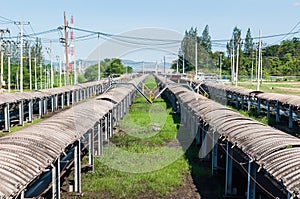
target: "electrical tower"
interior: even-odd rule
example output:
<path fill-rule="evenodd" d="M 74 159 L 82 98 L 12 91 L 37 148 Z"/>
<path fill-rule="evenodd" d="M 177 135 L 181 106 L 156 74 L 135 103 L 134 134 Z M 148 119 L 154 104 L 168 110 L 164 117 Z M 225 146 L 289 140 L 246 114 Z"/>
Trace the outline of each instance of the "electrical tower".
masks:
<path fill-rule="evenodd" d="M 76 64 L 75 47 L 75 39 L 73 27 L 74 27 L 74 17 L 72 14 L 70 21 L 70 29 L 71 27 L 70 36 L 70 44 L 69 49 L 70 65 L 70 70 L 74 71 L 73 72 L 74 78 L 74 82 L 72 83 L 77 84 L 77 68 Z"/>

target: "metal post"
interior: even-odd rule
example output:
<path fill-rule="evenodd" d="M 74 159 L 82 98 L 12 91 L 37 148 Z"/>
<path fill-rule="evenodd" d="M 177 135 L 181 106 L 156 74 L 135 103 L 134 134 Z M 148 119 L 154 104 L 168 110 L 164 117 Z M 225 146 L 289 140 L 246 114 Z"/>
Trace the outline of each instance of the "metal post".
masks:
<path fill-rule="evenodd" d="M 67 105 L 69 108 L 70 104 L 70 92 L 68 91 L 66 95 L 67 95 Z"/>
<path fill-rule="evenodd" d="M 270 102 L 271 101 L 267 100 L 267 115 L 268 121 L 270 118 Z"/>
<path fill-rule="evenodd" d="M 57 175 L 56 173 L 57 167 L 56 169 L 56 165 L 57 164 L 53 165 L 52 170 L 52 199 L 56 199 L 57 197 L 57 188 L 56 179 Z"/>
<path fill-rule="evenodd" d="M 214 175 L 214 173 L 217 169 L 218 157 L 218 136 L 216 132 L 214 131 L 213 130 L 212 141 L 212 147 L 213 145 L 212 152 L 212 175 Z"/>
<path fill-rule="evenodd" d="M 261 107 L 261 100 L 262 99 L 258 98 L 257 111 L 258 115 L 260 115 Z"/>
<path fill-rule="evenodd" d="M 102 124 L 103 126 L 102 122 L 102 119 L 101 119 L 98 124 L 98 129 L 97 127 L 98 133 L 98 148 L 97 153 L 98 151 L 97 155 L 100 156 L 102 155 L 103 149 L 103 144 L 102 129 Z"/>
<path fill-rule="evenodd" d="M 61 185 L 60 176 L 61 175 L 60 170 L 61 172 L 60 163 L 60 157 L 58 157 L 57 162 L 57 199 L 58 199 L 62 198 L 60 196 L 60 189 Z"/>
<path fill-rule="evenodd" d="M 24 110 L 23 101 L 22 99 L 19 103 L 19 125 L 22 126 L 24 125 Z"/>
<path fill-rule="evenodd" d="M 39 101 L 39 118 L 42 118 L 43 114 L 43 101 L 42 97 Z"/>
<path fill-rule="evenodd" d="M 229 196 L 227 195 L 231 194 L 232 190 L 232 160 L 231 156 L 233 155 L 233 151 L 231 147 L 229 142 L 227 140 L 226 147 L 226 171 L 225 188 L 225 196 Z"/>
<path fill-rule="evenodd" d="M 61 109 L 64 109 L 64 93 L 62 93 L 61 96 Z"/>
<path fill-rule="evenodd" d="M 54 101 L 55 95 L 53 96 L 52 94 L 51 99 L 51 112 L 54 112 L 54 103 L 55 99 Z"/>
<path fill-rule="evenodd" d="M 74 151 L 74 165 L 75 169 L 74 176 L 75 174 L 74 178 L 75 184 L 74 182 L 75 188 L 75 192 L 81 193 L 81 145 L 80 140 L 79 140 L 76 145 Z"/>
<path fill-rule="evenodd" d="M 276 122 L 279 122 L 280 120 L 280 108 L 279 101 L 276 101 Z"/>
<path fill-rule="evenodd" d="M 254 180 L 256 179 L 256 167 L 255 163 L 250 160 L 249 159 L 248 166 L 248 175 L 247 192 L 247 199 L 255 199 L 255 194 L 256 184 Z M 253 179 L 250 178 L 252 177 Z"/>
<path fill-rule="evenodd" d="M 30 99 L 28 105 L 29 117 L 28 122 L 32 122 L 33 120 L 33 101 L 34 100 Z"/>
<path fill-rule="evenodd" d="M 293 126 L 293 106 L 291 105 L 289 105 L 289 128 L 292 128 Z"/>
<path fill-rule="evenodd" d="M 108 119 L 109 115 L 110 114 L 106 114 L 105 119 L 105 140 L 108 141 L 108 125 L 109 117 Z"/>
<path fill-rule="evenodd" d="M 5 128 L 4 130 L 8 132 L 10 132 L 10 114 L 9 107 L 9 103 L 6 103 L 4 109 L 5 124 Z"/>
<path fill-rule="evenodd" d="M 89 140 L 89 165 L 93 166 L 92 167 L 92 172 L 94 172 L 94 130 L 95 129 L 91 130 L 88 136 Z"/>
<path fill-rule="evenodd" d="M 44 103 L 43 107 L 44 109 L 44 113 L 42 114 L 46 115 L 47 113 L 48 106 L 47 108 L 48 103 L 48 99 L 46 97 L 43 101 Z"/>
<path fill-rule="evenodd" d="M 109 120 L 110 118 L 109 125 L 109 137 L 112 137 L 113 135 L 113 113 L 112 112 L 113 110 L 109 112 Z"/>

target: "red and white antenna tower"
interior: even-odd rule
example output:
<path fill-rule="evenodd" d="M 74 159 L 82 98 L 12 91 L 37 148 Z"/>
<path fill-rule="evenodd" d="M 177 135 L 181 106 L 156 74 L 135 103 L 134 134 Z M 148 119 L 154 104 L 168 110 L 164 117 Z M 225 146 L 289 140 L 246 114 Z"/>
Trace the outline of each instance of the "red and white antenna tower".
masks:
<path fill-rule="evenodd" d="M 71 29 L 70 34 L 70 45 L 69 49 L 70 61 L 69 69 L 72 70 L 73 70 L 74 78 L 74 84 L 77 84 L 77 72 L 76 68 L 77 69 L 76 65 L 75 46 L 75 41 L 74 30 L 72 29 L 74 26 L 74 17 L 73 15 L 71 16 L 70 25 Z"/>

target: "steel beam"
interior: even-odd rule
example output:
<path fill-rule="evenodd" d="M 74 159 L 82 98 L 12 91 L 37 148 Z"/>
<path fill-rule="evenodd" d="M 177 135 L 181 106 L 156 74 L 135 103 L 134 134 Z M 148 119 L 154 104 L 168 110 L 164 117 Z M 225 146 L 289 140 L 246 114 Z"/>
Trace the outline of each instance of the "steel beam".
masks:
<path fill-rule="evenodd" d="M 233 150 L 230 145 L 230 143 L 228 140 L 226 143 L 226 169 L 225 186 L 225 196 L 227 196 L 231 194 L 232 192 L 232 165 L 233 167 L 232 160 Z"/>
<path fill-rule="evenodd" d="M 255 199 L 255 194 L 256 184 L 255 179 L 256 181 L 256 167 L 255 162 L 254 162 L 250 159 L 249 158 L 248 167 L 248 175 L 247 192 L 247 199 Z"/>
<path fill-rule="evenodd" d="M 5 120 L 4 131 L 10 132 L 10 116 L 9 103 L 6 103 L 4 109 L 4 116 Z"/>

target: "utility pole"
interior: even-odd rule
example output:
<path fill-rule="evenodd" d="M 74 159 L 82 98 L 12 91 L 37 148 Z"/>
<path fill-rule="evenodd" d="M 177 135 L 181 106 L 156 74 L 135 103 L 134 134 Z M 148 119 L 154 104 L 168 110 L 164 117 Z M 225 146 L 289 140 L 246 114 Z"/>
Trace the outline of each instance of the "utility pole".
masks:
<path fill-rule="evenodd" d="M 1 47 L 0 51 L 1 63 L 1 72 L 0 76 L 1 75 L 0 82 L 1 86 L 0 84 L 1 87 L 0 88 L 2 89 L 4 81 L 4 40 L 3 42 L 4 38 L 4 34 L 6 33 L 10 33 L 11 32 L 7 29 L 0 29 L 1 35 L 1 45 L 0 43 Z"/>
<path fill-rule="evenodd" d="M 235 73 L 236 71 L 235 82 L 235 86 L 238 86 L 238 76 L 239 62 L 239 51 L 241 42 L 239 38 L 238 42 L 237 51 L 237 58 L 236 65 L 236 69 Z"/>
<path fill-rule="evenodd" d="M 185 55 L 183 51 L 183 74 L 185 74 Z"/>
<path fill-rule="evenodd" d="M 220 72 L 219 70 L 220 74 L 220 80 L 222 80 L 222 55 L 220 52 L 219 57 L 219 62 Z"/>
<path fill-rule="evenodd" d="M 235 80 L 235 53 L 234 46 L 233 44 L 232 51 L 232 82 L 236 81 Z"/>
<path fill-rule="evenodd" d="M 65 36 L 64 41 L 65 49 L 66 67 L 65 76 L 66 74 L 66 83 L 68 86 L 69 82 L 69 73 L 68 69 L 69 65 L 68 50 L 68 32 L 67 30 L 68 26 L 66 17 L 66 13 L 64 10 L 64 30 Z"/>
<path fill-rule="evenodd" d="M 10 40 L 7 41 L 7 42 L 9 46 L 8 47 L 9 53 L 8 51 L 7 57 L 8 55 L 8 80 L 7 78 L 8 84 L 8 92 L 11 92 L 11 45 L 12 41 Z"/>
<path fill-rule="evenodd" d="M 29 72 L 30 86 L 30 92 L 32 89 L 32 72 L 31 57 L 31 53 L 30 44 L 29 46 L 29 50 L 28 48 L 29 55 L 28 59 L 29 57 Z"/>
<path fill-rule="evenodd" d="M 52 40 L 50 40 L 50 50 L 49 48 L 50 52 L 50 71 L 51 69 L 50 74 L 51 82 L 50 80 L 51 84 L 51 88 L 53 88 L 54 82 L 54 77 L 53 68 L 52 53 Z"/>
<path fill-rule="evenodd" d="M 259 50 L 258 55 L 258 72 L 257 87 L 257 91 L 261 90 L 260 89 L 260 80 L 261 76 L 260 78 L 261 72 L 260 73 L 261 69 L 261 49 L 262 45 L 261 36 L 261 31 L 259 31 L 259 47 L 258 52 Z"/>
<path fill-rule="evenodd" d="M 178 74 L 178 69 L 179 71 L 178 67 L 179 69 L 179 58 L 177 59 L 176 68 L 176 74 Z"/>
<path fill-rule="evenodd" d="M 100 56 L 100 33 L 98 33 L 98 81 L 102 80 L 101 79 L 101 70 L 100 59 L 101 61 Z"/>
<path fill-rule="evenodd" d="M 195 50 L 195 76 L 197 76 L 198 70 L 197 54 L 198 49 L 197 51 L 198 48 L 197 45 L 198 47 L 197 42 L 197 35 L 196 37 Z"/>
<path fill-rule="evenodd" d="M 166 74 L 165 67 L 165 56 L 163 57 L 164 63 L 163 62 L 164 65 L 164 74 Z"/>
<path fill-rule="evenodd" d="M 34 61 L 34 71 L 35 85 L 35 90 L 37 90 L 37 70 L 36 72 L 37 62 L 36 64 L 37 60 L 35 56 Z"/>
<path fill-rule="evenodd" d="M 15 22 L 15 25 L 20 25 L 20 92 L 23 92 L 23 29 L 24 25 L 28 25 L 31 23 L 29 22 Z"/>
<path fill-rule="evenodd" d="M 254 60 L 253 53 L 254 55 L 253 50 L 252 48 L 251 53 L 251 85 L 253 82 L 253 67 L 254 63 L 253 62 Z"/>

